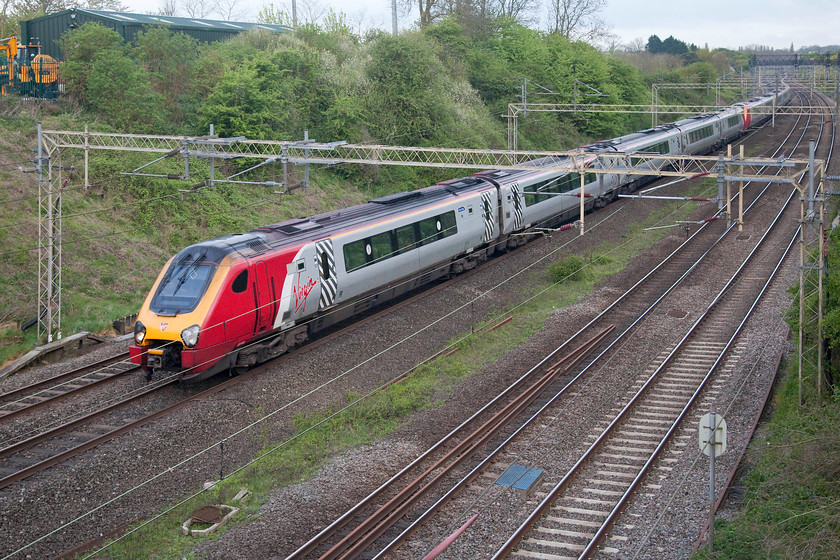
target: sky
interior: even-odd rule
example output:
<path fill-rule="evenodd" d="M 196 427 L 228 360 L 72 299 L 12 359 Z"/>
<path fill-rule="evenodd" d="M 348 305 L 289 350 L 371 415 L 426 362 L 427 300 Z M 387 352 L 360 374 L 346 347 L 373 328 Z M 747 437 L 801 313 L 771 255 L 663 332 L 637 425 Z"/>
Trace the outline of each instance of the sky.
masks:
<path fill-rule="evenodd" d="M 840 3 L 836 0 L 740 0 L 736 2 L 719 0 L 705 0 L 697 2 L 650 0 L 607 0 L 607 5 L 601 14 L 620 44 L 626 44 L 640 38 L 645 44 L 648 37 L 655 34 L 664 39 L 671 35 L 680 40 L 701 47 L 736 49 L 740 46 L 764 45 L 787 50 L 793 43 L 795 50 L 803 46 L 840 44 Z M 391 31 L 391 0 L 297 0 L 299 15 L 306 2 L 315 3 L 324 8 L 331 7 L 346 14 L 354 27 L 376 27 Z M 150 13 L 158 9 L 161 0 L 123 0 L 131 13 Z M 261 6 L 272 3 L 268 0 L 237 0 L 243 9 L 243 21 L 254 21 Z M 399 18 L 400 29 L 410 27 L 417 18 L 416 7 L 412 13 Z M 291 5 L 291 0 L 274 0 L 274 6 Z"/>

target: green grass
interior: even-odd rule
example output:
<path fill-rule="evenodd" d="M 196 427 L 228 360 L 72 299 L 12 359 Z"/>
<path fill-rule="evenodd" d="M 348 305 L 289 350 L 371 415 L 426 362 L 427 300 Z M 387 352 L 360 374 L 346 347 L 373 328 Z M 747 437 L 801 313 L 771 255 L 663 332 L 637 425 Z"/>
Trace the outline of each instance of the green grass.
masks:
<path fill-rule="evenodd" d="M 713 555 L 705 550 L 693 556 L 697 560 L 716 559 L 747 560 L 758 558 L 773 560 L 794 558 L 831 559 L 840 558 L 840 439 L 837 435 L 840 428 L 840 392 L 829 398 L 818 397 L 811 388 L 806 387 L 805 406 L 798 406 L 798 379 L 795 360 L 787 369 L 787 374 L 775 399 L 775 411 L 767 427 L 768 437 L 755 439 L 748 450 L 748 463 L 756 463 L 745 479 L 747 489 L 739 517 L 731 521 L 719 519 L 715 524 L 716 535 Z"/>

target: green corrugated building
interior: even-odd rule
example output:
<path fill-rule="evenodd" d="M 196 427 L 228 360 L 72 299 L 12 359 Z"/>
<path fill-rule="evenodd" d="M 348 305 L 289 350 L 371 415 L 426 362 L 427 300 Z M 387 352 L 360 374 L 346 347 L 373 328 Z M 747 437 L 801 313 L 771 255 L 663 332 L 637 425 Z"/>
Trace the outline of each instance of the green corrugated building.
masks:
<path fill-rule="evenodd" d="M 128 43 L 132 43 L 136 35 L 150 26 L 166 26 L 174 32 L 182 32 L 204 42 L 224 40 L 238 33 L 253 29 L 262 29 L 274 32 L 292 31 L 290 27 L 281 25 L 241 22 L 234 22 L 183 17 L 127 13 L 76 8 L 66 10 L 21 22 L 21 42 L 27 44 L 36 38 L 42 46 L 42 52 L 60 60 L 64 57 L 57 41 L 63 33 L 89 22 L 96 22 L 113 29 Z"/>

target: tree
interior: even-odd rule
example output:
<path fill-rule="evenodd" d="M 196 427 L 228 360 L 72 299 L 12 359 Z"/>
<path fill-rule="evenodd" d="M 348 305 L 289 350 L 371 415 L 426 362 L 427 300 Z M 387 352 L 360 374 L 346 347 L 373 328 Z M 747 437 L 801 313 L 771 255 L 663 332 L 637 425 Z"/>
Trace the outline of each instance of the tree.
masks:
<path fill-rule="evenodd" d="M 424 28 L 434 22 L 440 15 L 439 2 L 436 0 L 417 0 L 419 12 L 419 24 L 420 28 Z"/>
<path fill-rule="evenodd" d="M 264 6 L 258 13 L 258 22 L 285 25 L 292 27 L 309 24 L 316 25 L 324 18 L 328 11 L 318 0 L 300 0 L 295 3 L 297 14 L 293 13 L 291 0 L 284 0 L 276 5 L 273 2 Z"/>
<path fill-rule="evenodd" d="M 624 46 L 624 52 L 639 53 L 643 52 L 646 48 L 646 44 L 642 38 L 637 38 L 632 40 Z"/>
<path fill-rule="evenodd" d="M 549 0 L 550 32 L 560 35 L 572 41 L 577 40 L 591 41 L 607 31 L 607 25 L 599 14 L 606 6 L 606 0 Z"/>
<path fill-rule="evenodd" d="M 295 23 L 294 18 L 292 13 L 282 7 L 277 7 L 273 4 L 264 5 L 257 14 L 257 22 L 270 24 L 283 25 L 293 27 Z"/>
<path fill-rule="evenodd" d="M 69 2 L 65 0 L 13 0 L 12 5 L 14 12 L 19 15 L 21 19 L 58 12 L 73 6 L 86 9 L 100 10 L 124 11 L 127 9 L 121 0 L 86 0 Z"/>
<path fill-rule="evenodd" d="M 15 0 L 13 3 L 13 8 L 16 13 L 21 14 L 43 15 L 60 11 L 66 8 L 66 4 L 64 0 Z"/>
<path fill-rule="evenodd" d="M 76 29 L 65 32 L 58 41 L 65 56 L 65 61 L 62 67 L 62 77 L 66 84 L 68 94 L 77 99 L 85 106 L 89 106 L 87 82 L 94 61 L 99 53 L 111 50 L 118 50 L 123 51 L 124 45 L 121 36 L 114 30 L 94 22 L 89 22 Z"/>
<path fill-rule="evenodd" d="M 246 11 L 245 7 L 241 4 L 240 0 L 215 0 L 214 5 L 215 13 L 219 15 L 224 21 L 237 21 L 242 19 L 245 17 Z"/>
<path fill-rule="evenodd" d="M 177 12 L 178 8 L 178 0 L 161 0 L 157 12 L 158 15 L 169 16 L 175 16 Z"/>
<path fill-rule="evenodd" d="M 681 55 L 689 52 L 689 48 L 686 43 L 671 36 L 662 41 L 662 52 L 669 54 Z"/>
<path fill-rule="evenodd" d="M 109 123 L 122 131 L 151 133 L 160 132 L 164 120 L 164 98 L 152 90 L 149 80 L 149 75 L 120 49 L 101 51 L 93 60 L 87 80 L 87 96 L 91 109 L 105 116 Z"/>
<path fill-rule="evenodd" d="M 67 5 L 72 6 L 93 10 L 123 11 L 127 11 L 129 8 L 120 0 L 87 0 L 84 2 L 74 2 Z"/>
<path fill-rule="evenodd" d="M 185 120 L 184 108 L 194 106 L 196 98 L 201 97 L 202 89 L 212 78 L 203 71 L 202 57 L 198 56 L 202 51 L 197 40 L 183 33 L 172 33 L 166 26 L 154 26 L 140 33 L 135 37 L 133 53 L 137 60 L 143 65 L 153 90 L 163 96 L 169 122 L 181 123 Z"/>
<path fill-rule="evenodd" d="M 313 130 L 317 120 L 324 111 L 325 99 L 329 93 L 323 86 L 321 78 L 322 68 L 319 53 L 306 46 L 296 45 L 288 46 L 279 44 L 272 53 L 263 53 L 246 59 L 218 79 L 198 111 L 203 128 L 213 122 L 218 135 L 243 135 L 251 138 L 268 139 L 299 138 L 305 129 Z"/>
<path fill-rule="evenodd" d="M 537 0 L 496 0 L 495 5 L 493 9 L 493 13 L 496 18 L 509 18 L 519 23 L 528 23 L 531 19 L 538 6 Z"/>
<path fill-rule="evenodd" d="M 188 16 L 192 18 L 205 18 L 215 10 L 215 3 L 211 0 L 181 0 L 181 6 Z"/>

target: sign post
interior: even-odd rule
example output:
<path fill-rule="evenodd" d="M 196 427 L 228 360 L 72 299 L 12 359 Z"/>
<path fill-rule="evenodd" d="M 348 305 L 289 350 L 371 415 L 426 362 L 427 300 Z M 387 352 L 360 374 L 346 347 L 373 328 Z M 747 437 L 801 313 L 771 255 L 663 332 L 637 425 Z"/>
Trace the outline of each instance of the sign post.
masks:
<path fill-rule="evenodd" d="M 699 445 L 702 452 L 710 458 L 710 472 L 709 501 L 710 505 L 708 543 L 709 550 L 713 552 L 714 526 L 715 484 L 715 457 L 723 454 L 726 449 L 726 423 L 723 417 L 712 411 L 701 418 L 699 426 Z"/>

